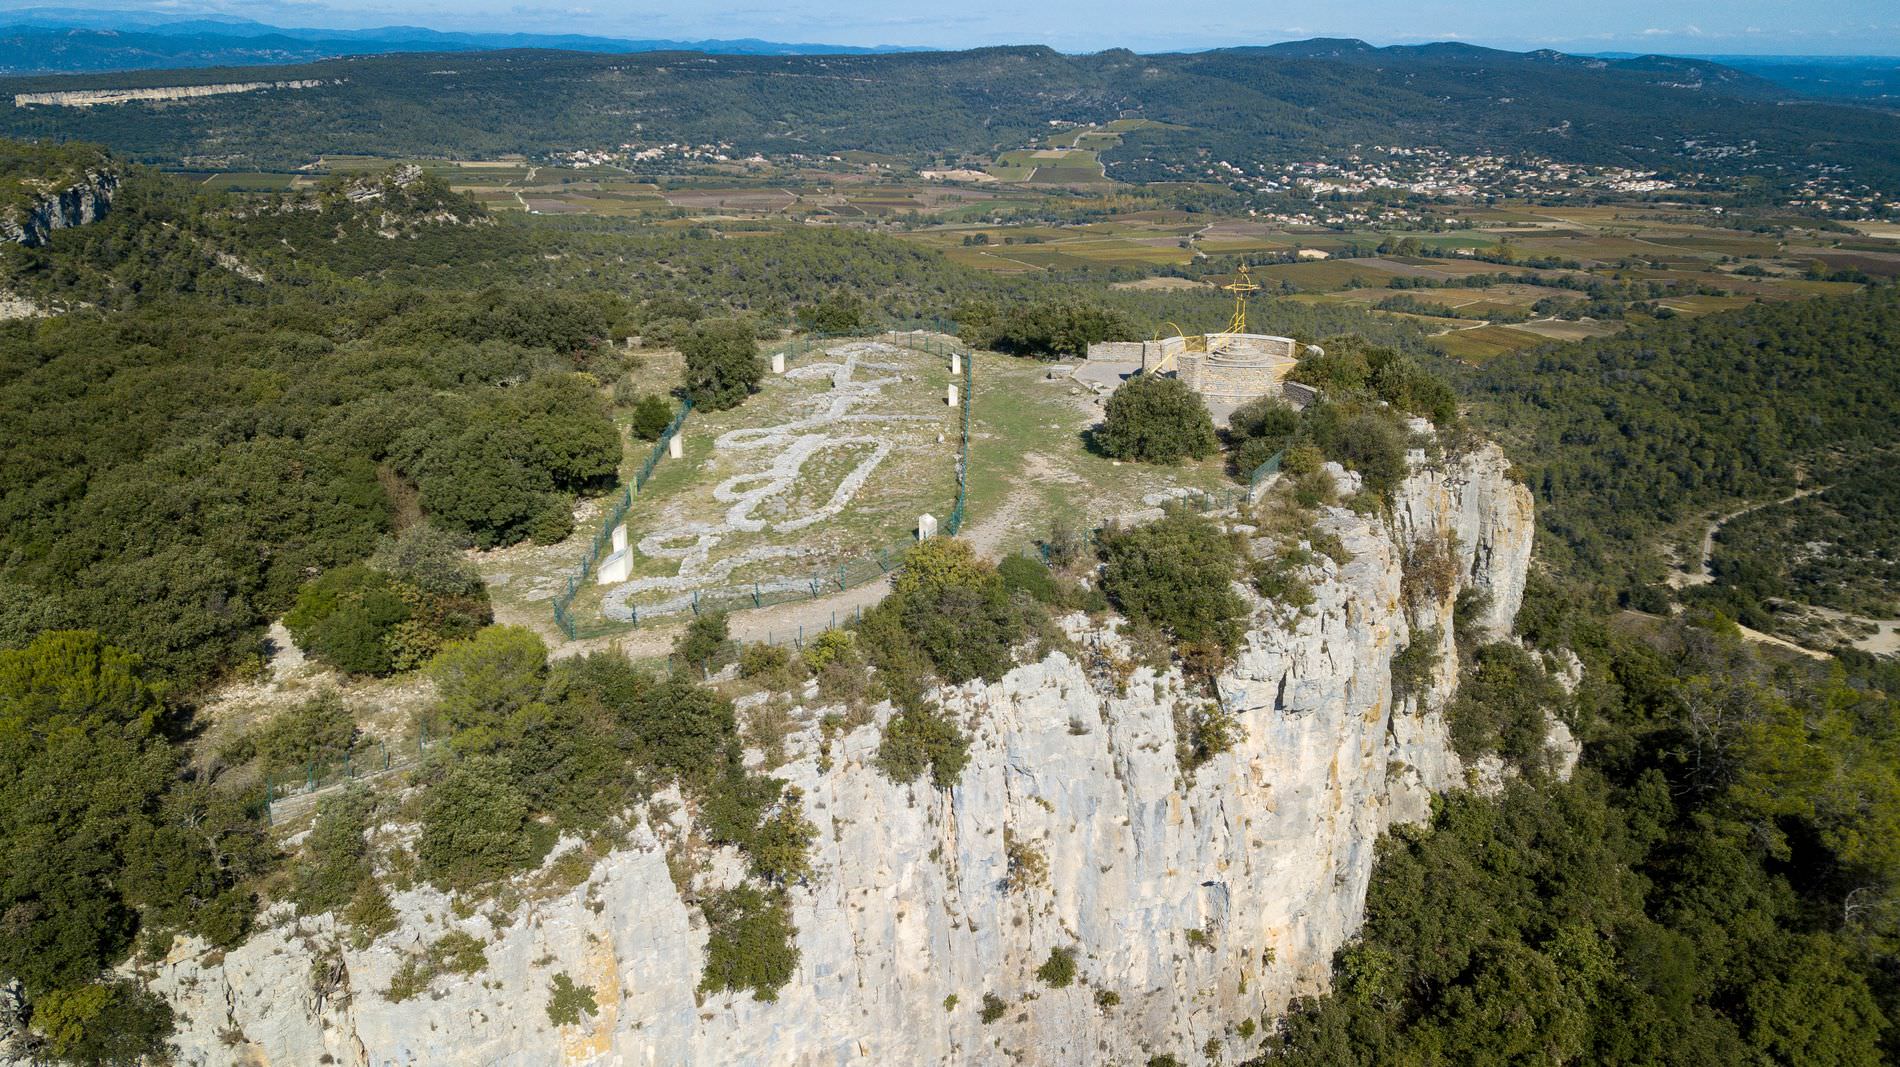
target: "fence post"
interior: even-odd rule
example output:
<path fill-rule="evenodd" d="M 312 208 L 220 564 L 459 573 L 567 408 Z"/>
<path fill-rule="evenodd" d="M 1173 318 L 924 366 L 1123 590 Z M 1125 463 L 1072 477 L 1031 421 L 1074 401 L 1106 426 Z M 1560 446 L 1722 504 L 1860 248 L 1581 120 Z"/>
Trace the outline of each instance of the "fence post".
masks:
<path fill-rule="evenodd" d="M 755 607 L 762 607 L 762 602 L 759 582 L 755 580 L 755 586 L 754 595 Z"/>

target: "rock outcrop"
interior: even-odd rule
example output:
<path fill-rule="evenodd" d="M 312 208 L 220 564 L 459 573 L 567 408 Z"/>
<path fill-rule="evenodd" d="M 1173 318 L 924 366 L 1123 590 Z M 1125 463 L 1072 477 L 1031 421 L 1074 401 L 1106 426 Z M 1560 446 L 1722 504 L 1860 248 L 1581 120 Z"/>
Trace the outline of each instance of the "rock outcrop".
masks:
<path fill-rule="evenodd" d="M 14 107 L 19 108 L 34 106 L 58 106 L 86 108 L 139 102 L 160 103 L 258 91 L 307 89 L 340 83 L 344 80 L 297 79 L 287 80 L 118 89 L 70 90 L 14 94 Z"/>
<path fill-rule="evenodd" d="M 64 187 L 48 191 L 25 208 L 11 207 L 0 218 L 0 239 L 30 246 L 43 244 L 53 230 L 89 224 L 103 218 L 119 185 L 119 174 L 105 170 L 89 170 L 78 180 Z"/>
<path fill-rule="evenodd" d="M 1360 927 L 1377 837 L 1393 823 L 1424 819 L 1431 794 L 1467 780 L 1435 708 L 1455 684 L 1453 605 L 1460 590 L 1483 588 L 1489 603 L 1465 628 L 1503 637 L 1519 605 L 1532 536 L 1531 501 L 1494 448 L 1414 469 L 1389 520 L 1331 508 L 1320 523 L 1350 550 L 1349 562 L 1316 564 L 1313 604 L 1300 614 L 1257 602 L 1254 630 L 1219 684 L 1221 701 L 1246 729 L 1240 743 L 1187 774 L 1177 756 L 1179 722 L 1206 701 L 1174 674 L 1136 665 L 1120 637 L 1069 619 L 1074 648 L 1015 669 L 999 682 L 946 690 L 942 701 L 972 735 L 971 760 L 954 790 L 892 784 L 871 765 L 879 737 L 875 722 L 834 738 L 823 751 L 816 726 L 792 737 L 781 774 L 803 790 L 807 817 L 819 828 L 813 880 L 791 891 L 801 956 L 796 976 L 774 1002 L 696 993 L 707 932 L 670 875 L 665 844 L 680 837 L 683 814 L 660 804 L 578 889 L 457 918 L 449 900 L 427 888 L 396 894 L 403 926 L 367 948 L 351 948 L 326 917 L 279 920 L 242 947 L 220 956 L 182 945 L 151 981 L 179 1010 L 180 1062 L 356 1065 L 1138 1063 L 1165 1053 L 1196 1063 L 1210 1039 L 1234 1060 L 1258 1047 L 1233 1036 L 1234 1023 L 1281 1013 L 1291 997 L 1324 989 L 1334 952 Z M 453 927 L 487 942 L 487 970 L 397 1004 L 381 996 L 404 956 Z M 1425 537 L 1458 546 L 1457 588 L 1406 604 L 1403 561 Z M 1393 706 L 1391 660 L 1417 636 L 1436 633 L 1439 670 L 1421 695 Z M 592 987 L 600 1010 L 577 1025 L 554 1027 L 544 1009 L 555 972 Z M 1054 948 L 1074 949 L 1080 981 L 1057 990 L 1033 975 Z M 1041 868 L 1047 877 L 1011 878 L 1010 853 Z M 982 1020 L 986 993 L 1007 1006 L 992 1022 Z M 738 864 L 715 857 L 709 878 Z"/>

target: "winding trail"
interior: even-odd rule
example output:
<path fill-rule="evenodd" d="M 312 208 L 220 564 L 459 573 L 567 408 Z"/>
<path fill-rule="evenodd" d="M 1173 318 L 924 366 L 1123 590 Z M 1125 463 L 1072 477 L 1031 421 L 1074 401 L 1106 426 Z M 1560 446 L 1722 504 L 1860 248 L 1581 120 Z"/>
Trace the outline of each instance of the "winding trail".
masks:
<path fill-rule="evenodd" d="M 1672 571 L 1667 580 L 1669 587 L 1676 590 L 1713 583 L 1710 567 L 1715 538 L 1722 526 L 1736 519 L 1764 508 L 1792 502 L 1825 490 L 1827 486 L 1812 486 L 1778 499 L 1758 502 L 1716 517 L 1709 524 L 1701 540 L 1696 571 L 1690 572 L 1679 566 Z"/>

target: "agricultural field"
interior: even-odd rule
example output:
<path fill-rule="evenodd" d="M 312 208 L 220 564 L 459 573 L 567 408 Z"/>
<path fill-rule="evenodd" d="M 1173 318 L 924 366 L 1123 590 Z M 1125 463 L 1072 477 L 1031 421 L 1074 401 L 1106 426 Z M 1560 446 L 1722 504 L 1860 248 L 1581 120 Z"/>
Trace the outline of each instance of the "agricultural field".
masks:
<path fill-rule="evenodd" d="M 1016 150 L 1002 153 L 988 169 L 988 173 L 1002 182 L 1014 183 L 1033 182 L 1048 184 L 1092 184 L 1106 181 L 1097 151 L 1085 148 L 1042 148 Z"/>
<path fill-rule="evenodd" d="M 1485 325 L 1443 333 L 1431 339 L 1432 346 L 1451 358 L 1474 364 L 1545 342 L 1546 338 L 1521 329 L 1497 325 Z"/>

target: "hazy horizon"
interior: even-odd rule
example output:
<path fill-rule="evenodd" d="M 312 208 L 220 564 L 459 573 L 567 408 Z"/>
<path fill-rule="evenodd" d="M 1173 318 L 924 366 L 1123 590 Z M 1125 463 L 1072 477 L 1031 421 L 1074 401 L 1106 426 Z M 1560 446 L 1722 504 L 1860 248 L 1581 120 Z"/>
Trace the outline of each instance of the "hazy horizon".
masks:
<path fill-rule="evenodd" d="M 581 34 L 632 39 L 713 40 L 752 38 L 788 43 L 954 49 L 1010 44 L 1045 44 L 1066 52 L 1090 52 L 1119 47 L 1151 53 L 1266 44 L 1320 37 L 1357 38 L 1379 46 L 1455 42 L 1516 50 L 1782 56 L 1885 56 L 1900 54 L 1900 10 L 1885 0 L 1814 0 L 1797 8 L 1776 0 L 1672 4 L 1664 17 L 1653 2 L 1607 0 L 1588 6 L 1435 0 L 1341 0 L 1322 12 L 1282 3 L 1237 12 L 1226 5 L 1200 0 L 1166 6 L 1104 8 L 1077 0 L 1051 0 L 1032 9 L 985 0 L 931 13 L 898 12 L 867 0 L 821 3 L 797 0 L 772 8 L 740 3 L 705 5 L 669 0 L 642 6 L 522 3 L 503 0 L 391 3 L 380 0 L 171 0 L 138 6 L 81 2 L 55 5 L 0 2 L 0 22 L 9 17 L 153 23 L 204 18 L 253 21 L 283 28 L 353 30 L 403 26 L 467 33 Z"/>

